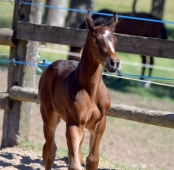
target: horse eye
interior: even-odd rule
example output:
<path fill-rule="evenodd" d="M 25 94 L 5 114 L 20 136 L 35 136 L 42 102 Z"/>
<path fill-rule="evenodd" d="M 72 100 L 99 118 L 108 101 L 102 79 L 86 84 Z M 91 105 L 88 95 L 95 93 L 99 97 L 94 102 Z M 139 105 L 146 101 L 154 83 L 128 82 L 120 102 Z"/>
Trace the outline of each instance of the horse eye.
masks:
<path fill-rule="evenodd" d="M 94 39 L 95 43 L 100 43 L 100 40 L 97 38 Z"/>

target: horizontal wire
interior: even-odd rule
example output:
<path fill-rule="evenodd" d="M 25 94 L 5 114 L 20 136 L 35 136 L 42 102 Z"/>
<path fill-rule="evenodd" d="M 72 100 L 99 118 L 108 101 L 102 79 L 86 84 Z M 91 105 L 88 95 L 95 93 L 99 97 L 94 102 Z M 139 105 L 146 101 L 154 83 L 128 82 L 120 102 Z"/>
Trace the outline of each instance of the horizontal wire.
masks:
<path fill-rule="evenodd" d="M 161 70 L 165 71 L 169 71 L 174 72 L 174 69 L 162 66 L 158 66 L 154 65 L 156 66 L 148 64 L 144 64 L 140 63 L 142 64 L 128 61 L 122 60 L 121 61 L 122 63 L 128 65 L 136 66 L 150 68 Z"/>
<path fill-rule="evenodd" d="M 120 78 L 124 79 L 137 81 L 140 82 L 149 83 L 149 81 L 137 79 L 127 77 L 123 77 L 115 74 L 112 74 L 102 73 L 102 75 L 106 75 L 106 76 Z M 163 83 L 154 82 L 150 81 L 151 84 L 159 85 L 164 86 L 170 87 L 174 87 L 174 85 L 171 85 Z"/>
<path fill-rule="evenodd" d="M 148 79 L 152 79 L 163 80 L 167 80 L 174 81 L 174 79 L 172 78 L 164 78 L 153 76 L 142 76 L 134 74 L 121 74 L 118 76 L 122 76 L 125 77 L 123 76 L 127 77 L 125 76 L 130 77 L 135 77 Z"/>
<path fill-rule="evenodd" d="M 20 1 L 20 4 L 22 4 L 34 6 L 38 6 L 48 8 L 50 8 L 64 10 L 72 11 L 74 12 L 87 13 L 87 10 L 81 10 L 72 8 L 68 8 L 56 6 L 47 5 L 43 4 L 30 3 L 28 2 Z M 121 15 L 118 15 L 119 18 L 131 19 L 136 20 L 146 21 L 150 22 L 154 22 L 161 23 L 170 24 L 174 25 L 174 22 L 162 20 L 151 19 L 145 18 L 134 17 Z M 102 13 L 100 12 L 94 12 L 94 11 L 90 13 L 100 15 L 107 16 L 113 16 L 113 14 Z"/>
<path fill-rule="evenodd" d="M 28 2 L 21 1 L 18 3 L 22 4 L 34 6 L 39 6 L 49 8 L 59 9 L 72 11 L 76 12 L 87 13 L 87 10 L 82 10 L 69 8 L 65 8 L 56 6 L 53 6 L 41 4 L 30 3 Z M 118 16 L 119 18 L 123 18 L 130 19 L 146 21 L 153 22 L 163 23 L 170 24 L 174 24 L 174 22 L 167 21 L 161 20 L 157 20 L 144 18 L 134 17 L 119 15 Z M 147 82 L 149 81 L 135 79 L 131 78 L 123 77 L 124 75 L 127 76 L 138 76 L 136 75 L 125 74 L 121 76 L 115 75 L 114 76 L 109 74 L 103 73 L 101 74 L 105 75 L 115 77 L 121 78 L 134 80 L 137 81 Z M 26 62 L 16 61 L 13 63 L 18 64 L 24 64 L 32 66 L 46 66 L 46 67 L 50 64 L 35 64 L 30 62 Z M 97 12 L 92 12 L 90 13 L 99 15 L 108 16 L 113 16 L 113 14 L 109 14 Z M 165 80 L 163 79 L 170 80 L 174 80 L 172 79 L 166 78 L 152 77 L 146 76 L 142 76 L 145 77 L 158 79 Z M 153 84 L 163 85 L 173 87 L 172 85 L 162 84 L 164 83 L 150 82 Z M 15 2 L 17 1 L 5 0 L 0 0 L 0 1 L 5 2 Z M 13 61 L 1 60 L 0 61 L 1 62 L 5 62 L 9 63 Z M 72 55 L 76 55 L 73 53 L 69 54 Z M 140 77 L 142 77 L 141 75 Z"/>
<path fill-rule="evenodd" d="M 12 65 L 17 64 L 22 64 L 31 66 L 36 67 L 40 66 L 40 67 L 44 66 L 42 67 L 47 67 L 52 63 L 46 60 L 42 60 L 44 61 L 35 64 L 35 63 L 21 61 L 9 60 L 0 60 L 1 63 L 11 63 Z M 167 80 L 174 81 L 174 79 L 170 78 L 164 78 L 152 76 L 143 76 L 132 74 L 119 74 L 121 75 L 117 75 L 121 78 L 126 76 L 129 77 L 134 77 L 150 79 L 163 80 Z M 110 74 L 108 74 L 104 72 L 104 73 L 101 74 L 108 75 Z M 143 81 L 145 81 L 144 79 Z M 146 82 L 148 82 L 147 80 Z"/>
<path fill-rule="evenodd" d="M 43 7 L 48 8 L 57 9 L 70 11 L 83 13 L 87 13 L 87 10 L 81 10 L 72 8 L 68 8 L 56 6 L 47 5 L 43 4 L 39 4 L 27 2 L 21 1 L 17 2 L 19 1 L 5 0 L 0 0 L 2 2 L 7 2 L 16 3 L 28 5 L 35 6 Z M 117 14 L 118 18 L 130 19 L 143 21 L 154 22 L 167 24 L 171 24 L 174 25 L 174 22 L 170 21 L 160 20 L 152 19 L 144 18 L 136 17 L 121 15 L 118 14 L 118 16 Z M 94 14 L 106 16 L 113 16 L 113 14 L 98 12 L 92 11 L 91 14 Z"/>
<path fill-rule="evenodd" d="M 174 72 L 174 69 L 162 66 L 158 66 L 154 65 L 138 63 L 129 61 L 121 60 L 121 64 L 131 65 L 141 67 L 151 68 L 165 71 L 169 71 Z M 39 49 L 41 50 L 39 51 L 42 51 L 54 53 L 66 55 L 70 55 L 73 56 L 81 57 L 81 54 L 73 52 L 69 52 L 60 50 L 51 49 L 43 47 Z"/>
<path fill-rule="evenodd" d="M 134 74 L 122 74 L 119 76 L 135 77 L 140 78 L 151 79 L 164 80 L 168 80 L 173 81 L 174 79 L 170 78 L 164 78 L 153 76 L 142 76 Z M 34 66 L 41 66 L 46 67 L 50 65 L 52 63 L 47 60 L 43 60 L 43 61 L 33 65 L 33 63 L 27 62 L 22 62 L 16 61 L 13 63 L 18 64 L 24 64 Z M 63 54 L 67 55 L 67 54 L 76 56 L 79 55 L 80 57 L 80 54 L 71 52 L 62 51 L 58 50 L 54 50 L 53 48 L 53 50 L 46 48 L 46 49 L 41 46 L 40 49 L 40 51 L 43 51 L 56 53 Z M 142 64 L 144 68 L 145 65 L 146 67 L 146 64 L 143 64 L 135 63 L 131 62 L 128 64 L 132 63 L 132 65 L 142 66 Z M 0 60 L 0 62 L 9 63 L 13 61 L 7 60 Z M 7 54 L 0 54 L 0 56 L 10 56 Z M 127 61 L 124 61 L 123 59 L 122 63 L 124 64 L 126 63 L 127 65 Z M 167 67 L 166 70 L 167 71 L 174 71 L 174 70 L 173 70 L 169 68 L 170 70 L 167 70 Z M 162 67 L 160 66 L 156 66 L 158 69 Z M 147 63 L 147 66 L 151 66 L 150 68 L 154 68 L 150 65 L 148 65 Z M 163 69 L 164 71 L 165 66 Z"/>
<path fill-rule="evenodd" d="M 34 63 L 30 62 L 20 61 L 10 60 L 0 59 L 0 63 L 11 63 L 12 65 L 17 64 L 23 65 L 27 65 L 35 67 L 40 66 L 47 67 L 52 63 L 46 60 L 45 61 L 45 62 L 38 63 Z"/>

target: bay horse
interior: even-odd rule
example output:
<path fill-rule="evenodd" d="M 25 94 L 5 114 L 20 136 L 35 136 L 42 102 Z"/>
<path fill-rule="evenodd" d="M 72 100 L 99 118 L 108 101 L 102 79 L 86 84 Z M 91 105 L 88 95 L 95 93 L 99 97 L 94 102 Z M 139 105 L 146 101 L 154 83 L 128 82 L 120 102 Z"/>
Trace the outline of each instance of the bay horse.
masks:
<path fill-rule="evenodd" d="M 115 32 L 122 34 L 127 34 L 131 35 L 147 37 L 158 38 L 167 39 L 167 33 L 164 23 L 150 22 L 138 20 L 134 20 L 123 18 L 119 18 L 119 21 L 116 28 Z M 129 16 L 141 18 L 146 18 L 150 19 L 159 20 L 159 19 L 151 14 L 146 13 L 142 12 L 138 13 L 139 12 L 133 12 L 131 13 L 118 13 L 118 14 L 126 16 Z M 102 15 L 94 14 L 92 17 L 96 24 L 96 25 L 104 23 L 111 18 L 109 17 L 111 16 L 106 16 Z M 141 55 L 142 61 L 143 67 L 142 65 L 142 70 L 140 78 L 141 79 L 143 80 L 145 78 L 143 78 L 145 74 L 145 68 L 146 70 L 145 64 L 147 64 L 147 57 L 143 55 Z M 75 47 L 71 46 L 69 51 L 76 53 L 80 53 L 81 49 L 80 47 Z M 102 13 L 112 14 L 115 13 L 112 11 L 107 9 L 103 9 L 97 12 Z M 68 60 L 80 60 L 80 57 L 76 56 L 69 55 L 68 58 Z M 150 59 L 149 63 L 150 65 L 154 65 L 154 59 L 151 55 L 149 58 Z M 81 29 L 85 29 L 86 25 L 85 23 L 86 22 L 82 23 L 80 27 Z M 149 70 L 148 76 L 150 77 L 152 74 L 152 67 L 150 67 Z M 150 84 L 144 84 L 148 86 Z"/>
<path fill-rule="evenodd" d="M 69 166 L 68 170 L 82 170 L 81 166 L 83 158 L 81 147 L 84 137 L 84 128 L 88 129 L 90 134 L 89 147 L 89 154 L 86 160 L 86 170 L 97 170 L 99 161 L 99 145 L 106 126 L 106 115 L 111 105 L 111 101 L 106 87 L 102 79 L 102 65 L 110 72 L 114 72 L 118 69 L 120 62 L 115 50 L 116 38 L 113 33 L 118 19 L 116 13 L 114 13 L 113 17 L 108 21 L 106 25 L 95 26 L 93 19 L 92 19 L 89 10 L 86 16 L 86 24 L 88 31 L 86 42 L 84 46 L 80 62 L 72 60 L 59 60 L 52 63 L 45 71 L 42 75 L 39 82 L 40 110 L 43 122 L 43 130 L 45 139 L 45 143 L 43 147 L 43 156 L 44 166 L 46 170 L 50 170 L 54 161 L 57 147 L 55 141 L 55 130 L 61 118 L 66 122 L 66 135 L 68 150 Z"/>

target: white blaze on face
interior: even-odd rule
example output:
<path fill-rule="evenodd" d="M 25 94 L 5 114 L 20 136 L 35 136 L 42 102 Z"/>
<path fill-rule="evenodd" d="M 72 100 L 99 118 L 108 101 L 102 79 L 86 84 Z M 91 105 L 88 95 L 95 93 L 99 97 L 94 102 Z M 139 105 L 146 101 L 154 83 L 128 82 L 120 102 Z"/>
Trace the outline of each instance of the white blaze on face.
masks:
<path fill-rule="evenodd" d="M 103 35 L 105 37 L 109 35 L 111 33 L 107 30 L 106 29 Z"/>
<path fill-rule="evenodd" d="M 112 52 L 116 52 L 115 51 L 114 47 L 111 41 L 108 41 L 109 48 L 110 48 Z M 106 30 L 105 31 L 103 35 L 105 37 L 107 37 L 110 33 L 110 31 Z"/>
<path fill-rule="evenodd" d="M 115 50 L 112 43 L 110 42 L 109 41 L 109 46 L 112 52 L 115 52 Z"/>

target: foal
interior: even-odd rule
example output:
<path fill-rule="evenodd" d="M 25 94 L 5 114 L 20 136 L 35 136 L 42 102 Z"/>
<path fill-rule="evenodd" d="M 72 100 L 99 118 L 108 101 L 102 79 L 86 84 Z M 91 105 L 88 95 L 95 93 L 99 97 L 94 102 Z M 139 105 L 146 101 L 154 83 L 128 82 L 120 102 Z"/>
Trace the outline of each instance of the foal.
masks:
<path fill-rule="evenodd" d="M 164 24 L 163 23 L 151 22 L 144 21 L 138 20 L 132 20 L 124 18 L 120 18 L 119 21 L 119 23 L 117 25 L 116 32 L 120 34 L 126 34 L 138 36 L 149 37 L 156 38 L 167 39 L 167 31 Z M 137 13 L 135 12 L 131 12 L 129 13 L 120 13 L 118 14 L 123 15 L 131 17 L 146 18 L 154 20 L 160 20 L 151 14 L 141 12 Z M 95 14 L 92 17 L 96 24 L 96 25 L 104 23 L 111 18 L 109 17 L 111 16 L 106 16 Z M 143 65 L 141 73 L 141 79 L 145 79 L 144 78 L 146 67 L 144 66 L 147 62 L 148 64 L 148 57 L 143 55 L 141 55 L 142 63 Z M 79 53 L 80 53 L 81 49 L 80 47 L 76 47 L 70 46 L 70 52 Z M 111 14 L 115 13 L 114 12 L 110 10 L 104 9 L 101 10 L 97 12 L 102 13 Z M 81 57 L 69 55 L 68 58 L 70 60 L 75 60 L 79 61 Z M 149 64 L 153 66 L 154 64 L 154 59 L 151 55 L 149 58 Z M 85 29 L 86 25 L 84 21 L 80 26 L 80 29 Z M 148 75 L 150 78 L 152 74 L 152 68 L 149 68 Z M 147 87 L 151 84 L 148 83 L 150 82 L 146 83 L 145 82 L 144 86 Z"/>
<path fill-rule="evenodd" d="M 89 11 L 86 17 L 86 23 L 88 31 L 87 39 L 83 50 L 80 62 L 69 60 L 71 61 L 61 61 L 61 60 L 53 62 L 42 75 L 39 84 L 40 105 L 40 109 L 43 121 L 43 126 L 44 136 L 46 141 L 43 147 L 43 157 L 45 169 L 50 170 L 54 161 L 57 148 L 55 142 L 55 130 L 61 118 L 66 122 L 66 135 L 68 148 L 69 166 L 69 170 L 81 170 L 82 158 L 81 146 L 84 138 L 84 128 L 88 129 L 90 133 L 89 150 L 89 154 L 86 160 L 86 170 L 97 170 L 98 168 L 99 157 L 98 153 L 100 141 L 106 125 L 106 114 L 110 108 L 111 102 L 107 89 L 102 80 L 102 65 L 110 72 L 115 72 L 118 68 L 120 63 L 115 51 L 116 38 L 113 34 L 117 21 L 116 13 L 108 22 L 107 25 L 95 26 L 95 25 Z"/>

